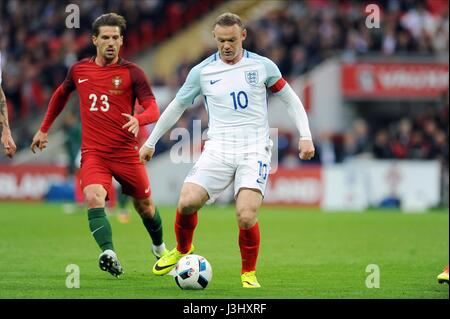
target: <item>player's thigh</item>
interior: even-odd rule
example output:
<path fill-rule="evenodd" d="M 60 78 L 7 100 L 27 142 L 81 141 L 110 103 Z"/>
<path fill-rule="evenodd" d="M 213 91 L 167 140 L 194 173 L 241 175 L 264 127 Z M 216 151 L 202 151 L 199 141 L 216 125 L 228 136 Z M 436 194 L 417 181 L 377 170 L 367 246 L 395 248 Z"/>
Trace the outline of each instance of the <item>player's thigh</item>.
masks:
<path fill-rule="evenodd" d="M 135 199 L 141 199 L 143 200 L 149 198 L 151 195 L 151 189 L 149 180 L 145 166 L 139 162 L 133 157 L 129 161 L 119 162 L 112 163 L 113 171 L 113 175 L 115 179 L 119 182 L 122 188 L 123 193 L 132 197 Z"/>
<path fill-rule="evenodd" d="M 99 156 L 94 154 L 90 154 L 88 155 L 83 155 L 81 160 L 80 173 L 80 181 L 81 187 L 85 196 L 92 193 L 91 191 L 95 191 L 102 192 L 100 184 L 106 192 L 106 198 L 108 198 L 108 195 L 112 193 L 112 173 L 107 162 Z"/>
<path fill-rule="evenodd" d="M 236 168 L 230 160 L 223 156 L 221 156 L 209 151 L 204 151 L 191 170 L 188 174 L 185 180 L 185 184 L 190 183 L 198 185 L 206 191 L 209 198 L 207 204 L 214 202 L 227 187 L 233 182 Z"/>
<path fill-rule="evenodd" d="M 246 189 L 251 189 L 256 190 L 264 197 L 268 181 L 270 170 L 270 154 L 258 153 L 250 154 L 243 159 L 239 161 L 236 171 L 234 189 L 234 193 L 236 200 L 241 190 Z"/>
<path fill-rule="evenodd" d="M 258 189 L 245 188 L 241 188 L 238 193 L 236 197 L 236 210 L 239 216 L 241 214 L 246 214 L 257 213 L 261 205 L 262 205 L 263 197 L 260 190 Z"/>
<path fill-rule="evenodd" d="M 191 213 L 199 209 L 204 206 L 209 199 L 208 193 L 205 188 L 197 184 L 189 182 L 185 182 L 181 188 L 179 200 L 178 204 L 178 208 L 181 213 Z"/>

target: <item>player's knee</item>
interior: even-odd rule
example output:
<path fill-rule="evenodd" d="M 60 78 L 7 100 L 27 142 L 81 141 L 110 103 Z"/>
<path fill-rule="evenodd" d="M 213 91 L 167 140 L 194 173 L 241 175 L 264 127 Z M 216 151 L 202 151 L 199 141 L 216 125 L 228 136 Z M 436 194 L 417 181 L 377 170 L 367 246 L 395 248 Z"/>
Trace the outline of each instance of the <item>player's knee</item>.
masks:
<path fill-rule="evenodd" d="M 193 213 L 198 210 L 201 206 L 197 199 L 193 196 L 186 194 L 181 196 L 180 197 L 178 204 L 178 209 L 181 214 L 189 214 Z"/>
<path fill-rule="evenodd" d="M 146 199 L 142 200 L 134 200 L 134 206 L 139 215 L 142 217 L 152 218 L 155 212 L 155 206 L 153 202 L 149 199 Z"/>
<path fill-rule="evenodd" d="M 257 220 L 256 217 L 257 213 L 256 210 L 250 209 L 241 209 L 241 210 L 237 212 L 237 218 L 239 227 L 243 229 L 248 229 L 254 226 Z"/>
<path fill-rule="evenodd" d="M 89 208 L 101 207 L 104 206 L 105 202 L 106 193 L 98 190 L 93 189 L 85 192 L 85 197 L 86 203 Z"/>

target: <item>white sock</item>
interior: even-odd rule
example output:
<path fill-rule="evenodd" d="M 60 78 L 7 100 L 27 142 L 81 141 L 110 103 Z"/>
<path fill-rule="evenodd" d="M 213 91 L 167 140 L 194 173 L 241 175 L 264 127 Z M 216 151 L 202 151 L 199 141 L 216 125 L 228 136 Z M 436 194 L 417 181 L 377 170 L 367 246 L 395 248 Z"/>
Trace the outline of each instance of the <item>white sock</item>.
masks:
<path fill-rule="evenodd" d="M 114 257 L 116 257 L 116 253 L 112 250 L 108 249 L 106 250 L 101 254 L 104 254 L 105 253 Z"/>
<path fill-rule="evenodd" d="M 153 244 L 152 245 L 153 252 L 154 252 L 159 255 L 163 255 L 161 254 L 165 251 L 166 247 L 164 241 L 162 244 L 157 246 Z"/>

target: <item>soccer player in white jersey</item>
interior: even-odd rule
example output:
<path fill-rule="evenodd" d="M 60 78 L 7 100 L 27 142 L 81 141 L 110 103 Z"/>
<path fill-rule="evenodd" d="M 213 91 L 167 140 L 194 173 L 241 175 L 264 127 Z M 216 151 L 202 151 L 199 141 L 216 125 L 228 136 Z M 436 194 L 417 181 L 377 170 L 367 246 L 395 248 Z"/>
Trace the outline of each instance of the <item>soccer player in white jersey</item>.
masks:
<path fill-rule="evenodd" d="M 192 242 L 194 230 L 197 224 L 197 211 L 206 204 L 212 203 L 234 180 L 234 190 L 239 231 L 239 243 L 242 260 L 241 281 L 244 288 L 260 288 L 255 271 L 260 242 L 257 214 L 262 203 L 269 174 L 272 142 L 269 137 L 269 130 L 267 110 L 267 88 L 283 101 L 300 134 L 299 155 L 302 160 L 310 160 L 314 155 L 315 150 L 313 144 L 306 113 L 300 100 L 283 78 L 277 66 L 268 59 L 243 49 L 242 44 L 246 37 L 246 31 L 239 16 L 231 13 L 224 13 L 215 20 L 213 33 L 219 51 L 193 68 L 188 75 L 186 81 L 160 118 L 150 136 L 140 150 L 140 158 L 142 162 L 150 160 L 153 155 L 156 143 L 163 134 L 174 125 L 188 106 L 192 104 L 196 96 L 203 95 L 209 116 L 208 139 L 205 144 L 204 151 L 186 178 L 181 190 L 176 213 L 175 229 L 177 245 L 171 252 L 157 261 L 153 268 L 153 274 L 164 275 L 174 267 L 180 258 L 195 251 Z"/>
<path fill-rule="evenodd" d="M 5 95 L 1 86 L 2 80 L 2 56 L 0 51 L 0 125 L 2 126 L 1 141 L 6 155 L 11 158 L 13 157 L 15 153 L 17 148 L 12 137 L 8 119 L 8 113 Z"/>

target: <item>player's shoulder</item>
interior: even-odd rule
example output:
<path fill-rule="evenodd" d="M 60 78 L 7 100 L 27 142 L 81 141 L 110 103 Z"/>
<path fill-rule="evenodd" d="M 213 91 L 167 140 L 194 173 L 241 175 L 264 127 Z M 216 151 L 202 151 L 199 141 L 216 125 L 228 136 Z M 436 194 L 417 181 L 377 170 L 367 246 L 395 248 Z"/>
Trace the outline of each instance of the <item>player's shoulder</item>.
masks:
<path fill-rule="evenodd" d="M 130 61 L 123 58 L 120 58 L 118 62 L 118 65 L 122 67 L 131 68 L 141 69 L 140 66 L 135 63 Z"/>
<path fill-rule="evenodd" d="M 277 65 L 270 59 L 264 56 L 259 55 L 255 53 L 245 50 L 244 53 L 244 57 L 251 61 L 260 65 L 264 68 L 268 77 L 279 77 L 282 75 L 281 74 Z"/>
<path fill-rule="evenodd" d="M 72 72 L 73 72 L 80 67 L 86 66 L 94 62 L 95 57 L 87 57 L 89 58 L 84 58 L 72 64 L 69 69 L 71 73 Z"/>
<path fill-rule="evenodd" d="M 135 63 L 122 58 L 121 57 L 117 64 L 119 68 L 126 68 L 130 73 L 131 77 L 133 81 L 140 80 L 147 80 L 147 78 L 146 74 L 142 68 L 139 65 Z"/>
<path fill-rule="evenodd" d="M 270 64 L 275 64 L 272 60 L 266 57 L 250 51 L 246 50 L 244 50 L 244 57 L 251 60 L 261 63 L 265 65 Z"/>
<path fill-rule="evenodd" d="M 212 64 L 218 61 L 219 59 L 218 53 L 217 52 L 213 54 L 204 59 L 193 67 L 192 70 L 197 70 L 199 71 L 207 66 Z"/>
<path fill-rule="evenodd" d="M 84 58 L 74 63 L 72 66 L 73 67 L 84 65 L 90 64 L 95 62 L 95 57 L 86 57 L 88 58 Z"/>

